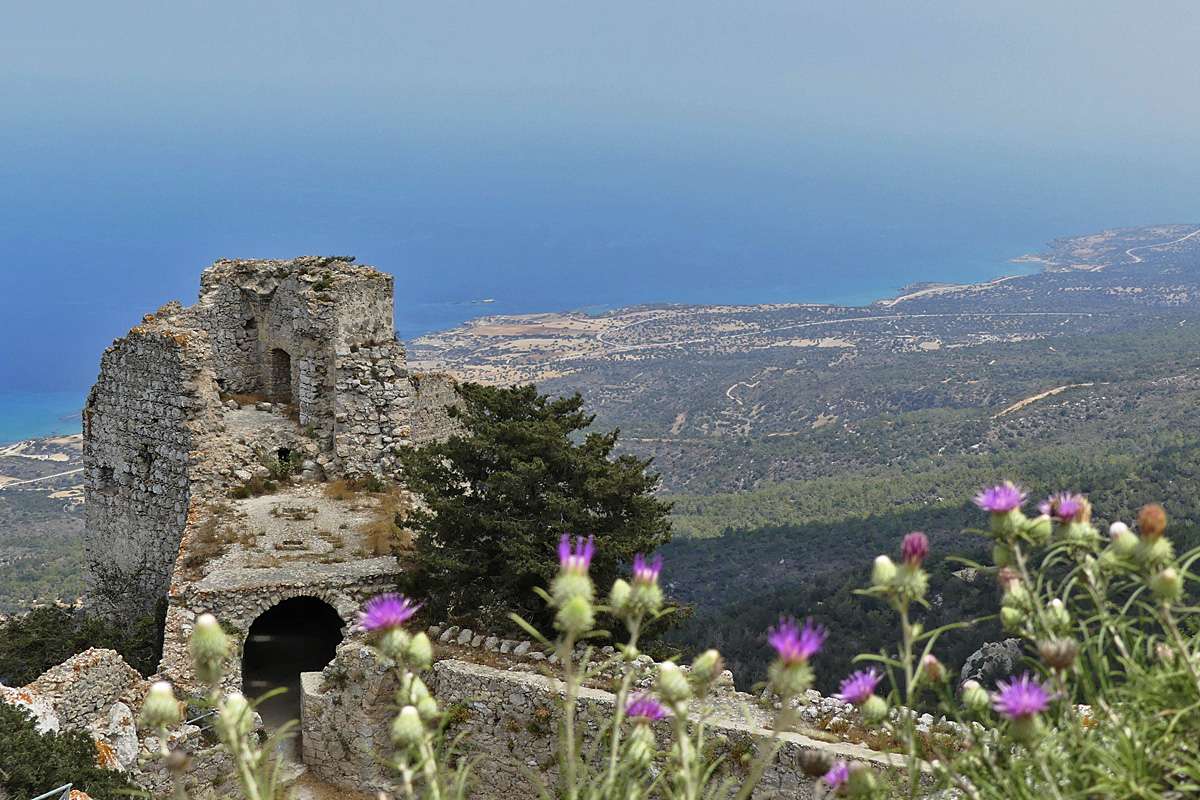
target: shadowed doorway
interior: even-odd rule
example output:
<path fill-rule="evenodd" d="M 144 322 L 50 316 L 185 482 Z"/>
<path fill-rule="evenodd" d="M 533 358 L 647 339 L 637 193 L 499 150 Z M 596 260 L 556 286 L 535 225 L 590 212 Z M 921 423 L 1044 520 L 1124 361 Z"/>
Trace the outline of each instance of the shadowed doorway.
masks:
<path fill-rule="evenodd" d="M 288 720 L 300 718 L 300 673 L 320 671 L 331 661 L 342 638 L 343 621 L 331 606 L 320 599 L 305 596 L 288 599 L 269 609 L 257 618 L 251 626 L 243 654 L 242 669 L 243 693 L 252 700 L 273 689 L 286 688 L 286 692 L 263 703 L 258 709 L 267 728 L 272 730 Z"/>

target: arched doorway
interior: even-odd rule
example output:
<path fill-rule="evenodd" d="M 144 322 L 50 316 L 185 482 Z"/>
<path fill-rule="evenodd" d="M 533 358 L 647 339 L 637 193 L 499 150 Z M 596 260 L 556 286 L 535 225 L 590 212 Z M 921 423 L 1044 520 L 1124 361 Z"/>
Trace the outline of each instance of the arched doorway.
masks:
<path fill-rule="evenodd" d="M 300 673 L 320 671 L 333 659 L 337 645 L 342 641 L 343 620 L 330 605 L 317 598 L 305 596 L 288 599 L 269 609 L 257 618 L 251 626 L 243 653 L 242 666 L 243 694 L 252 699 L 276 688 L 285 688 L 286 692 L 263 703 L 258 709 L 266 726 L 272 729 L 289 720 L 298 719 L 300 711 Z"/>
<path fill-rule="evenodd" d="M 293 401 L 292 382 L 292 358 L 284 349 L 276 348 L 269 351 L 267 393 L 270 400 L 275 403 L 288 404 Z"/>

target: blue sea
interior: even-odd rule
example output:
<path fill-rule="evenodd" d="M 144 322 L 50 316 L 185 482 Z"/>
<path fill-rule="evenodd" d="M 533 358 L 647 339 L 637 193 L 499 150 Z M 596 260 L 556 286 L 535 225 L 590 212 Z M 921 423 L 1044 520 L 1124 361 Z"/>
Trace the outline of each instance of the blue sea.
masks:
<path fill-rule="evenodd" d="M 287 257 L 306 253 L 349 254 L 396 275 L 396 326 L 408 339 L 486 314 L 617 307 L 645 303 L 871 302 L 915 281 L 979 281 L 1024 270 L 1008 259 L 1041 249 L 1048 240 L 1118 226 L 1196 221 L 1200 214 L 1194 190 L 1200 167 L 1122 157 L 1114 153 L 875 141 L 868 137 L 748 138 L 691 128 L 685 141 L 664 128 L 643 136 L 610 131 L 415 127 L 380 122 L 349 130 L 334 116 L 273 139 L 233 126 L 158 129 L 143 119 L 136 128 L 91 126 L 84 146 L 69 132 L 0 130 L 0 151 L 13 155 L 0 168 L 0 398 L 0 441 L 78 430 L 78 411 L 106 346 L 166 300 L 195 301 L 200 269 L 219 257 Z"/>

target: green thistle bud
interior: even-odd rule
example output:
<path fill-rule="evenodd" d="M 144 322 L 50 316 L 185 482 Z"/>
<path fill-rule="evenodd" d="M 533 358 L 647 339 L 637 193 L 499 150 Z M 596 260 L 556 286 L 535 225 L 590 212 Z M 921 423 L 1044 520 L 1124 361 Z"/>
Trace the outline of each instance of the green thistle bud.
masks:
<path fill-rule="evenodd" d="M 659 664 L 657 686 L 659 696 L 666 702 L 673 705 L 686 702 L 691 696 L 692 692 L 687 680 L 676 664 L 668 661 Z"/>
<path fill-rule="evenodd" d="M 627 605 L 627 611 L 632 614 L 653 614 L 661 609 L 663 602 L 663 594 L 660 586 L 656 583 L 639 582 L 634 583 Z"/>
<path fill-rule="evenodd" d="M 1026 617 L 1025 612 L 1020 609 L 1009 606 L 1001 607 L 1000 614 L 1000 618 L 1003 626 L 1006 630 L 1013 631 L 1019 630 Z"/>
<path fill-rule="evenodd" d="M 203 614 L 196 621 L 189 643 L 189 650 L 196 674 L 200 681 L 207 684 L 217 684 L 220 680 L 225 660 L 229 652 L 229 639 L 215 618 L 210 614 Z"/>
<path fill-rule="evenodd" d="M 1151 577 L 1149 584 L 1152 592 L 1157 599 L 1165 603 L 1173 603 L 1178 601 L 1182 595 L 1183 584 L 1178 571 L 1173 567 L 1167 567 Z"/>
<path fill-rule="evenodd" d="M 872 694 L 860 707 L 860 712 L 864 721 L 869 724 L 873 725 L 883 721 L 887 716 L 889 708 L 887 702 L 882 697 Z"/>
<path fill-rule="evenodd" d="M 969 680 L 964 682 L 961 688 L 961 698 L 965 707 L 974 712 L 979 713 L 987 710 L 990 706 L 990 698 L 988 693 L 976 680 Z"/>
<path fill-rule="evenodd" d="M 899 568 L 893 585 L 901 597 L 911 600 L 923 599 L 928 589 L 928 576 L 922 568 L 915 564 L 904 564 Z"/>
<path fill-rule="evenodd" d="M 1004 513 L 994 513 L 990 515 L 991 530 L 996 539 L 1009 539 L 1021 532 L 1027 526 L 1027 517 L 1018 509 L 1013 509 Z"/>
<path fill-rule="evenodd" d="M 1041 718 L 1037 715 L 1031 715 L 1016 718 L 1011 720 L 1009 730 L 1014 740 L 1028 746 L 1040 739 L 1043 728 Z"/>
<path fill-rule="evenodd" d="M 921 662 L 921 672 L 928 680 L 934 683 L 939 683 L 946 679 L 946 671 L 944 667 L 937 657 L 932 654 L 925 655 Z"/>
<path fill-rule="evenodd" d="M 436 702 L 431 696 L 425 696 L 416 701 L 416 707 L 420 715 L 422 720 L 431 721 L 437 718 L 440 713 Z"/>
<path fill-rule="evenodd" d="M 625 763 L 637 770 L 645 770 L 651 765 L 656 749 L 656 744 L 653 732 L 648 725 L 638 724 L 631 730 L 625 744 Z"/>
<path fill-rule="evenodd" d="M 402 708 L 400 712 L 394 720 L 391 729 L 391 740 L 397 747 L 410 748 L 418 746 L 424 738 L 425 730 L 418 709 L 413 706 L 409 705 Z"/>
<path fill-rule="evenodd" d="M 1169 565 L 1174 559 L 1174 547 L 1168 538 L 1160 536 L 1155 538 L 1141 538 L 1135 553 L 1135 559 L 1140 566 L 1147 571 L 1157 571 Z"/>
<path fill-rule="evenodd" d="M 619 578 L 614 581 L 609 594 L 609 604 L 618 614 L 624 611 L 630 597 L 631 592 L 631 588 L 628 582 Z"/>
<path fill-rule="evenodd" d="M 591 603 L 587 598 L 581 595 L 575 595 L 569 599 L 560 608 L 555 619 L 555 625 L 558 630 L 572 635 L 578 636 L 591 630 L 594 624 L 594 615 Z"/>
<path fill-rule="evenodd" d="M 1095 527 L 1088 522 L 1082 521 L 1072 521 L 1063 527 L 1061 536 L 1063 541 L 1072 547 L 1088 549 L 1098 546 L 1100 539 L 1099 534 Z"/>
<path fill-rule="evenodd" d="M 885 588 L 889 586 L 895 578 L 897 574 L 897 568 L 893 561 L 886 555 L 880 555 L 875 558 L 872 574 L 872 585 L 876 588 Z"/>
<path fill-rule="evenodd" d="M 1049 539 L 1053 529 L 1053 524 L 1051 519 L 1047 514 L 1043 514 L 1031 520 L 1028 520 L 1024 528 L 1023 533 L 1027 540 L 1036 545 L 1044 545 Z"/>
<path fill-rule="evenodd" d="M 425 670 L 431 665 L 433 657 L 432 643 L 425 632 L 421 632 L 412 637 L 405 654 L 405 662 L 412 670 Z"/>
<path fill-rule="evenodd" d="M 397 662 L 402 661 L 411 641 L 411 637 L 403 628 L 394 627 L 386 629 L 380 637 L 376 646 L 379 651 L 386 657 Z"/>
<path fill-rule="evenodd" d="M 862 764 L 855 764 L 851 767 L 846 787 L 850 797 L 859 798 L 868 798 L 875 797 L 879 789 L 879 782 L 873 770 Z"/>
<path fill-rule="evenodd" d="M 405 673 L 402 678 L 400 687 L 396 693 L 396 705 L 402 706 L 416 703 L 420 700 L 430 696 L 428 688 L 420 678 L 410 673 Z"/>
<path fill-rule="evenodd" d="M 218 707 L 218 721 L 216 725 L 223 741 L 227 744 L 243 739 L 251 733 L 255 726 L 254 713 L 248 702 L 241 693 L 234 692 L 225 696 L 221 701 Z"/>
<path fill-rule="evenodd" d="M 1024 584 L 1018 581 L 1013 581 L 1006 585 L 1002 599 L 1002 606 L 1025 610 L 1032 608 L 1032 599 L 1028 589 Z"/>
<path fill-rule="evenodd" d="M 785 699 L 801 695 L 811 687 L 813 680 L 813 672 L 807 662 L 785 662 L 776 660 L 771 664 L 768 675 L 771 688 L 776 694 Z"/>
<path fill-rule="evenodd" d="M 1139 539 L 1123 522 L 1114 522 L 1109 528 L 1112 549 L 1118 556 L 1124 559 L 1132 559 L 1136 552 Z"/>
<path fill-rule="evenodd" d="M 1047 604 L 1047 615 L 1050 623 L 1055 629 L 1064 630 L 1070 626 L 1071 622 L 1071 617 L 1062 600 L 1058 598 L 1054 598 Z"/>
<path fill-rule="evenodd" d="M 1116 571 L 1122 566 L 1123 560 L 1119 553 L 1116 550 L 1115 546 L 1110 546 L 1101 552 L 1097 561 L 1098 566 L 1101 571 L 1110 573 Z"/>
<path fill-rule="evenodd" d="M 723 668 L 723 662 L 718 651 L 714 649 L 709 649 L 694 659 L 692 663 L 691 676 L 698 686 L 706 686 L 714 681 Z"/>
<path fill-rule="evenodd" d="M 1005 567 L 1014 565 L 1014 558 L 1011 549 L 1006 545 L 1002 543 L 996 543 L 992 549 L 992 556 L 994 564 L 998 567 Z"/>
<path fill-rule="evenodd" d="M 551 585 L 551 593 L 556 607 L 561 608 L 570 600 L 575 597 L 581 597 L 590 604 L 594 599 L 594 587 L 589 575 L 571 571 L 559 573 Z"/>
<path fill-rule="evenodd" d="M 179 703 L 174 696 L 171 684 L 164 681 L 158 681 L 152 685 L 143 703 L 141 711 L 141 721 L 144 727 L 151 729 L 168 728 L 177 725 L 182 719 Z"/>

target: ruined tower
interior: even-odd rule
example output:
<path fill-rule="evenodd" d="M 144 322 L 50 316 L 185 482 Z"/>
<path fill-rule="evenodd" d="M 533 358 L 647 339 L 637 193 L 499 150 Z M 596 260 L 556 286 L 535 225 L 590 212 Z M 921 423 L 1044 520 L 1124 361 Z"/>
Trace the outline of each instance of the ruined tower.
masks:
<path fill-rule="evenodd" d="M 392 477 L 401 449 L 442 435 L 451 423 L 445 409 L 455 396 L 446 376 L 410 376 L 404 350 L 393 332 L 393 277 L 345 257 L 303 257 L 291 260 L 220 260 L 202 272 L 199 302 L 187 308 L 172 302 L 145 319 L 105 351 L 84 411 L 86 490 L 86 559 L 93 601 L 100 610 L 128 620 L 153 611 L 170 589 L 187 583 L 177 573 L 185 530 L 203 516 L 203 509 L 240 491 L 251 493 L 288 472 L 314 482 L 357 476 Z"/>

